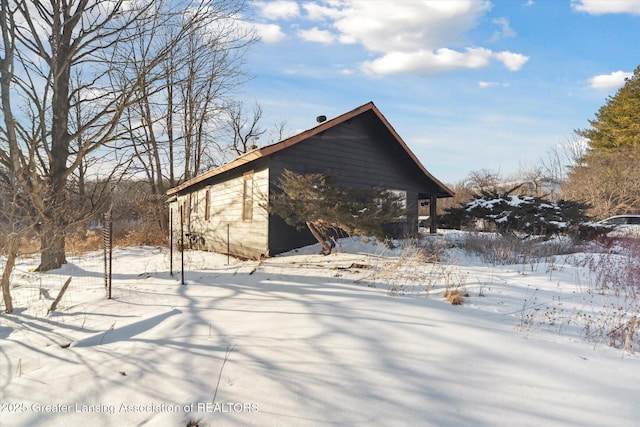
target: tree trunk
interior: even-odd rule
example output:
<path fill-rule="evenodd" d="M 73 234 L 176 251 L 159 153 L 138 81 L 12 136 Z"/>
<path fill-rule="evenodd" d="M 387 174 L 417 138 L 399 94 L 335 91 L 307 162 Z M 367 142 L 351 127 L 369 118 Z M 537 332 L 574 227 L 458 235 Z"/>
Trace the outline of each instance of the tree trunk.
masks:
<path fill-rule="evenodd" d="M 65 228 L 64 224 L 61 220 L 54 217 L 44 225 L 41 231 L 41 261 L 37 271 L 47 271 L 59 268 L 66 263 L 65 240 Z"/>
<path fill-rule="evenodd" d="M 17 252 L 18 240 L 16 234 L 11 234 L 7 236 L 7 259 L 0 283 L 2 289 L 3 299 L 5 306 L 5 312 L 10 315 L 13 311 L 13 305 L 10 290 L 10 277 L 15 265 L 15 261 L 17 256 Z"/>
<path fill-rule="evenodd" d="M 73 12 L 72 5 L 63 3 L 62 10 L 54 11 L 64 17 L 64 25 L 57 27 L 59 23 L 54 21 L 50 41 L 52 48 L 56 49 L 50 65 L 51 71 L 51 111 L 52 119 L 51 123 L 50 148 L 48 153 L 49 163 L 49 169 L 47 173 L 47 182 L 46 205 L 41 213 L 43 218 L 41 242 L 41 261 L 38 271 L 46 271 L 59 268 L 65 263 L 65 225 L 68 220 L 67 216 L 73 213 L 71 206 L 67 212 L 67 204 L 66 189 L 69 172 L 67 163 L 70 154 L 69 145 L 71 141 L 69 134 L 70 90 L 72 59 L 75 48 L 72 44 L 72 37 L 77 24 L 82 17 L 86 7 L 86 3 L 80 3 Z"/>
<path fill-rule="evenodd" d="M 306 224 L 312 234 L 321 245 L 323 249 L 323 255 L 327 255 L 331 254 L 332 248 L 327 242 L 327 240 L 316 226 L 307 220 Z"/>

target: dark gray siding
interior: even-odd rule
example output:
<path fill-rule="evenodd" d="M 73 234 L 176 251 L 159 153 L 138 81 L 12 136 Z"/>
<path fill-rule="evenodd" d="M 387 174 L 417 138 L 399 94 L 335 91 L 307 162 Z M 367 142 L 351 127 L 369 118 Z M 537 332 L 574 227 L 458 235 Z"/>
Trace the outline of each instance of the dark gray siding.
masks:
<path fill-rule="evenodd" d="M 274 255 L 294 249 L 313 244 L 317 242 L 310 232 L 306 227 L 299 230 L 286 224 L 281 218 L 275 215 L 270 215 L 269 220 L 269 254 Z"/>
<path fill-rule="evenodd" d="M 367 112 L 274 154 L 269 157 L 270 185 L 275 186 L 284 169 L 289 169 L 299 173 L 325 172 L 336 177 L 336 184 L 356 188 L 365 188 L 373 186 L 380 186 L 395 190 L 405 191 L 407 195 L 407 221 L 395 230 L 398 237 L 417 232 L 418 196 L 427 194 L 433 186 L 389 131 L 372 112 Z M 291 248 L 315 242 L 308 231 L 295 233 L 282 221 L 271 220 L 269 228 L 269 243 L 272 254 Z"/>
<path fill-rule="evenodd" d="M 273 176 L 278 176 L 285 167 L 300 172 L 326 172 L 335 176 L 341 185 L 356 187 L 368 187 L 374 185 L 381 185 L 401 189 L 412 189 L 415 193 L 424 192 L 433 184 L 427 180 L 417 166 L 397 142 L 393 136 L 372 112 L 367 112 L 275 154 L 271 156 L 270 167 Z"/>

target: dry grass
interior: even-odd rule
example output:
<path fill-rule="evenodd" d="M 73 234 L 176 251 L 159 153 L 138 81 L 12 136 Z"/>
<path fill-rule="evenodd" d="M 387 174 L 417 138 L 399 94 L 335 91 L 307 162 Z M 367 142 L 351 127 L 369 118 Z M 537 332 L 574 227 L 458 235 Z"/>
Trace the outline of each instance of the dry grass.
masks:
<path fill-rule="evenodd" d="M 599 300 L 601 305 L 593 314 L 581 318 L 584 325 L 584 334 L 586 339 L 595 342 L 607 342 L 610 346 L 632 352 L 640 350 L 640 272 L 640 240 L 636 239 L 619 241 L 615 248 L 614 253 L 602 254 L 594 254 L 584 259 L 581 265 L 588 268 L 591 273 L 589 287 L 589 292 L 594 300 Z"/>
<path fill-rule="evenodd" d="M 547 301 L 538 301 L 537 289 L 525 298 L 516 329 L 522 331 L 530 331 L 542 325 L 550 326 L 561 332 L 564 328 L 577 326 L 582 329 L 584 338 L 595 345 L 604 343 L 627 352 L 634 352 L 640 350 L 640 239 L 618 239 L 608 245 L 584 245 L 583 251 L 589 248 L 596 251 L 565 259 L 570 265 L 588 270 L 584 276 L 576 277 L 578 284 L 587 294 L 582 300 L 582 305 L 571 310 L 565 308 L 560 298 Z M 553 256 L 544 256 L 539 263 L 546 266 L 549 273 L 558 269 Z M 513 252 L 502 259 L 516 260 L 524 254 L 518 253 L 517 246 L 513 246 Z"/>
<path fill-rule="evenodd" d="M 102 237 L 101 230 L 88 230 L 84 231 L 79 231 L 66 236 L 65 246 L 68 253 L 72 255 L 77 255 L 102 248 Z"/>
<path fill-rule="evenodd" d="M 157 229 L 149 227 L 141 227 L 137 228 L 133 228 L 123 233 L 114 233 L 114 245 L 117 246 L 127 247 L 134 246 L 167 246 L 169 243 L 167 233 L 161 231 Z"/>
<path fill-rule="evenodd" d="M 129 247 L 136 246 L 168 246 L 168 236 L 162 231 L 150 228 L 138 228 L 130 227 L 126 229 L 121 229 L 116 232 L 114 226 L 113 246 Z M 73 256 L 83 254 L 87 252 L 102 249 L 103 242 L 102 231 L 98 229 L 96 230 L 85 230 L 72 232 L 68 233 L 65 239 L 65 247 L 67 254 Z M 22 239 L 18 249 L 20 255 L 34 255 L 39 253 L 41 249 L 41 243 L 38 235 Z M 4 247 L 0 241 L 0 255 L 4 254 Z"/>
<path fill-rule="evenodd" d="M 428 297 L 430 292 L 436 287 L 444 283 L 448 283 L 452 274 L 448 269 L 447 265 L 440 262 L 445 256 L 445 251 L 441 249 L 436 250 L 432 247 L 405 247 L 401 256 L 392 264 L 385 264 L 382 268 L 377 268 L 365 280 L 385 282 L 388 287 L 388 295 L 397 296 L 414 294 L 415 295 L 423 294 Z"/>
<path fill-rule="evenodd" d="M 492 233 L 468 233 L 461 247 L 466 253 L 476 255 L 486 264 L 499 265 L 519 264 L 531 266 L 532 271 L 536 270 L 539 264 L 557 255 L 572 252 L 574 249 L 572 242 L 568 240 L 552 242 L 553 241 L 542 241 L 534 239 L 522 239 L 514 235 L 505 236 Z"/>
<path fill-rule="evenodd" d="M 113 245 L 122 247 L 141 246 L 168 246 L 168 233 L 160 229 L 156 221 L 147 221 L 139 224 L 129 224 L 125 222 L 113 222 Z M 102 229 L 98 228 L 89 229 L 84 225 L 80 225 L 66 232 L 65 247 L 68 254 L 73 256 L 96 250 L 101 250 L 103 242 Z M 40 237 L 36 232 L 21 239 L 19 247 L 19 255 L 34 255 L 39 253 L 41 249 Z M 0 234 L 0 255 L 5 254 L 5 237 Z"/>
<path fill-rule="evenodd" d="M 444 297 L 453 305 L 462 305 L 464 301 L 463 296 L 459 290 L 455 289 L 447 289 L 445 292 Z"/>

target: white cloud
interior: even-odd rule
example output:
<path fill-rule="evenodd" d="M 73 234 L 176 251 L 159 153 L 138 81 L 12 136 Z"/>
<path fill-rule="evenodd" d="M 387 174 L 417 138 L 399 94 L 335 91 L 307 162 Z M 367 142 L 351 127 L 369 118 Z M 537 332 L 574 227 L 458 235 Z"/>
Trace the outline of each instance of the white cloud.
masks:
<path fill-rule="evenodd" d="M 412 51 L 423 49 L 435 49 L 447 46 L 463 44 L 466 33 L 473 28 L 480 17 L 490 9 L 490 2 L 486 0 L 434 1 L 405 1 L 401 2 L 382 0 L 378 1 L 359 1 L 349 2 L 347 7 L 340 9 L 340 13 L 334 24 L 344 37 L 355 40 L 373 52 Z"/>
<path fill-rule="evenodd" d="M 490 50 L 482 48 L 469 48 L 464 52 L 460 52 L 445 48 L 441 48 L 434 51 L 420 50 L 412 52 L 405 52 L 397 51 L 388 53 L 377 59 L 363 64 L 363 70 L 368 73 L 373 74 L 421 73 L 427 73 L 440 72 L 458 69 L 475 69 L 487 66 L 492 55 Z"/>
<path fill-rule="evenodd" d="M 606 75 L 599 75 L 589 79 L 590 87 L 594 89 L 609 89 L 621 87 L 625 82 L 625 78 L 631 78 L 634 74 L 631 72 L 616 71 Z"/>
<path fill-rule="evenodd" d="M 530 59 L 523 55 L 506 51 L 497 53 L 485 48 L 466 48 L 464 52 L 454 50 L 446 48 L 441 48 L 434 51 L 422 50 L 407 52 L 398 51 L 390 52 L 377 59 L 364 63 L 362 69 L 369 74 L 378 74 L 423 73 L 436 73 L 459 69 L 478 69 L 489 65 L 493 57 L 504 64 L 506 68 L 512 71 L 517 71 Z"/>
<path fill-rule="evenodd" d="M 509 87 L 510 85 L 509 83 L 491 82 L 479 81 L 478 83 L 479 87 L 483 88 L 498 87 Z"/>
<path fill-rule="evenodd" d="M 525 63 L 529 60 L 529 57 L 525 56 L 521 54 L 504 51 L 502 52 L 494 53 L 494 57 L 504 64 L 506 68 L 512 71 L 516 71 L 520 70 Z"/>
<path fill-rule="evenodd" d="M 322 20 L 336 31 L 315 28 L 300 30 L 298 34 L 303 40 L 326 43 L 360 44 L 379 57 L 362 64 L 362 69 L 371 74 L 430 73 L 459 69 L 476 69 L 486 66 L 495 60 L 500 61 L 510 70 L 519 70 L 529 58 L 523 55 L 509 52 L 494 53 L 484 47 L 470 47 L 466 35 L 477 26 L 479 21 L 491 8 L 490 0 L 422 1 L 407 1 L 379 0 L 375 1 L 332 0 L 321 3 L 308 3 L 303 6 L 306 12 L 306 18 L 313 21 Z M 512 37 L 516 34 L 507 18 L 498 18 L 493 22 L 501 27 L 496 37 Z"/>
<path fill-rule="evenodd" d="M 317 21 L 321 20 L 330 19 L 334 20 L 339 18 L 341 14 L 341 10 L 337 8 L 322 6 L 316 3 L 306 3 L 302 5 L 306 12 L 306 16 L 309 20 L 313 21 Z"/>
<path fill-rule="evenodd" d="M 253 23 L 248 25 L 252 26 L 255 30 L 258 37 L 265 43 L 269 44 L 273 44 L 277 43 L 281 41 L 286 37 L 282 30 L 280 26 L 275 24 L 265 24 Z"/>
<path fill-rule="evenodd" d="M 585 12 L 589 14 L 594 15 L 625 13 L 640 15 L 640 1 L 634 0 L 572 0 L 571 4 L 574 10 L 581 12 Z"/>
<path fill-rule="evenodd" d="M 316 27 L 309 30 L 302 30 L 298 31 L 298 34 L 303 40 L 308 41 L 329 44 L 333 43 L 337 37 L 329 31 L 320 29 Z"/>
<path fill-rule="evenodd" d="M 510 26 L 510 22 L 507 18 L 501 17 L 503 18 L 495 18 L 492 22 L 500 27 L 500 30 L 496 31 L 493 35 L 491 41 L 495 41 L 506 38 L 515 37 L 516 33 Z"/>
<path fill-rule="evenodd" d="M 479 87 L 483 88 L 494 87 L 499 85 L 499 83 L 495 82 L 487 82 L 481 81 L 477 84 L 479 84 Z"/>
<path fill-rule="evenodd" d="M 284 19 L 292 19 L 298 17 L 300 13 L 299 7 L 297 1 L 287 0 L 276 0 L 278 1 L 260 2 L 256 2 L 256 5 L 259 9 L 263 17 L 271 20 Z"/>

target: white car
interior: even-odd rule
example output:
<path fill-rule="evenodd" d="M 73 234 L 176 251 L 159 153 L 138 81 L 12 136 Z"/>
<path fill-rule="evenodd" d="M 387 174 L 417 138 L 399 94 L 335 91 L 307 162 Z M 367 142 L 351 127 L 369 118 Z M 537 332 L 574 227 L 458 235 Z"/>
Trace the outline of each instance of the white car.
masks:
<path fill-rule="evenodd" d="M 640 215 L 617 215 L 598 222 L 597 224 L 604 226 L 611 227 L 612 231 L 607 235 L 617 237 L 640 237 Z"/>

